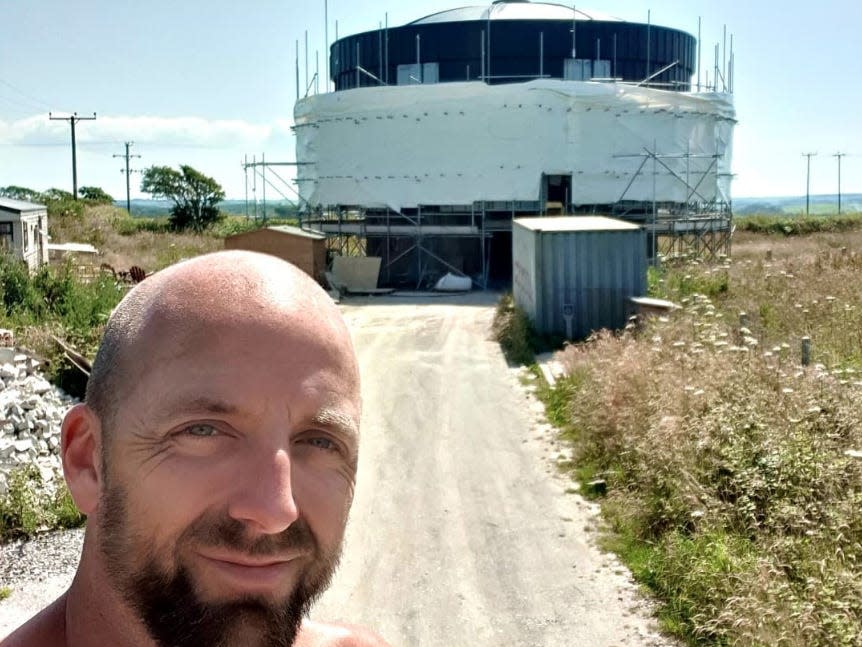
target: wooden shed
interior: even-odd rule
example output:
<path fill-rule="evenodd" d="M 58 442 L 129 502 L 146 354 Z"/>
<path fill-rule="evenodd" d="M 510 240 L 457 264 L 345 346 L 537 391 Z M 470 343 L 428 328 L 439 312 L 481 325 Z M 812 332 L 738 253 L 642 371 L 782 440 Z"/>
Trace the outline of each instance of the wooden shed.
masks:
<path fill-rule="evenodd" d="M 225 237 L 225 249 L 236 249 L 260 252 L 272 255 L 294 264 L 319 282 L 323 283 L 326 261 L 325 234 L 284 225 L 266 227 L 256 230 Z"/>
<path fill-rule="evenodd" d="M 33 272 L 49 260 L 47 241 L 48 241 L 48 219 L 46 206 L 29 202 L 0 197 L 0 250 L 10 254 L 15 258 L 24 261 Z"/>

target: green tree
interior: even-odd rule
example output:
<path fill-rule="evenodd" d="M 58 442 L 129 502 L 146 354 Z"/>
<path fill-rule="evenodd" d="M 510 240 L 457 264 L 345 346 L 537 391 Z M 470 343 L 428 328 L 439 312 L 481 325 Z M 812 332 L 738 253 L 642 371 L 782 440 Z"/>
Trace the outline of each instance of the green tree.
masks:
<path fill-rule="evenodd" d="M 189 229 L 200 232 L 218 220 L 219 212 L 216 206 L 225 196 L 223 189 L 214 179 L 206 176 L 190 166 L 181 164 L 179 171 L 167 166 L 152 166 L 144 171 L 141 187 L 141 191 L 151 194 L 154 198 L 170 199 L 174 204 L 170 218 L 172 227 L 178 230 Z"/>
<path fill-rule="evenodd" d="M 74 197 L 71 192 L 56 188 L 50 188 L 41 194 L 41 199 L 46 202 L 55 201 L 67 201 L 74 200 Z"/>
<path fill-rule="evenodd" d="M 99 187 L 84 186 L 79 188 L 79 194 L 81 198 L 90 203 L 96 205 L 111 205 L 114 201 L 113 197 Z"/>
<path fill-rule="evenodd" d="M 4 197 L 13 199 L 38 203 L 41 199 L 41 194 L 38 192 L 28 188 L 12 185 L 0 188 L 0 197 Z"/>

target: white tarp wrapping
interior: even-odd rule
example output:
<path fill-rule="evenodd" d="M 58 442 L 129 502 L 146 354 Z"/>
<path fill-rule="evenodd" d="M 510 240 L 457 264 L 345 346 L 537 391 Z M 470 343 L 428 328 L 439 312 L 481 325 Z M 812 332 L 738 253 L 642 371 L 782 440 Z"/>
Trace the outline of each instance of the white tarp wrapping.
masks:
<path fill-rule="evenodd" d="M 465 205 L 477 201 L 539 201 L 543 175 L 572 175 L 572 204 L 609 204 L 624 200 L 671 202 L 729 200 L 732 133 L 736 118 L 730 94 L 672 92 L 621 84 L 556 80 L 538 80 L 525 83 L 493 86 L 478 82 L 362 88 L 307 97 L 295 105 L 297 149 L 298 181 L 300 195 L 312 205 L 356 205 L 397 209 L 428 205 Z"/>

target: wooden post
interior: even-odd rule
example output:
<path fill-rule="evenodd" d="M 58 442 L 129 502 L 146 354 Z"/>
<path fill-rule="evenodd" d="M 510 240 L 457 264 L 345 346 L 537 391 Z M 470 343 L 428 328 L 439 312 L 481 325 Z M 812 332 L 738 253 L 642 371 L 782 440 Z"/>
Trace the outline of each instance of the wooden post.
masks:
<path fill-rule="evenodd" d="M 801 362 L 803 366 L 808 366 L 810 363 L 810 358 L 811 342 L 810 337 L 804 336 L 801 341 Z"/>

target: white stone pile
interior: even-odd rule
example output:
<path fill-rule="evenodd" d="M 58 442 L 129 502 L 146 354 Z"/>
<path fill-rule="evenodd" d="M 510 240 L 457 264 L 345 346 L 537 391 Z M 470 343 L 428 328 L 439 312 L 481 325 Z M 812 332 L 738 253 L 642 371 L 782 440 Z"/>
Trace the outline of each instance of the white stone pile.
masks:
<path fill-rule="evenodd" d="M 38 371 L 39 361 L 12 348 L 0 348 L 0 496 L 6 495 L 8 474 L 15 468 L 29 464 L 38 467 L 45 481 L 50 480 L 60 467 L 59 451 L 61 422 L 66 411 L 76 400 L 48 382 Z"/>

